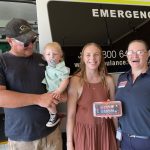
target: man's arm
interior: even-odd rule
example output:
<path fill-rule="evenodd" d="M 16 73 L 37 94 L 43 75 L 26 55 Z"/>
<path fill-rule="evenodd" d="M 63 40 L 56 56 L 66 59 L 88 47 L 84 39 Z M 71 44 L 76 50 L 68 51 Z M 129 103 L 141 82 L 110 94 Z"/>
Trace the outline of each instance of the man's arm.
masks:
<path fill-rule="evenodd" d="M 26 106 L 33 105 L 39 105 L 39 106 L 47 108 L 53 104 L 58 104 L 58 100 L 57 100 L 53 98 L 51 93 L 39 94 L 35 94 L 21 93 L 13 91 L 7 90 L 5 86 L 0 85 L 0 107 L 9 108 L 13 108 Z"/>

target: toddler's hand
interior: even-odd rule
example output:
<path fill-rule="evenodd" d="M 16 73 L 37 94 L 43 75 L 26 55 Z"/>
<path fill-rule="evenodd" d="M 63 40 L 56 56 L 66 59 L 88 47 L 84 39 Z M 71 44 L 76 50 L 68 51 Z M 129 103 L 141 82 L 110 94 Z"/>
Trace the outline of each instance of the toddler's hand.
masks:
<path fill-rule="evenodd" d="M 57 99 L 61 99 L 61 92 L 56 90 L 57 91 L 52 92 L 52 94 L 53 98 Z"/>

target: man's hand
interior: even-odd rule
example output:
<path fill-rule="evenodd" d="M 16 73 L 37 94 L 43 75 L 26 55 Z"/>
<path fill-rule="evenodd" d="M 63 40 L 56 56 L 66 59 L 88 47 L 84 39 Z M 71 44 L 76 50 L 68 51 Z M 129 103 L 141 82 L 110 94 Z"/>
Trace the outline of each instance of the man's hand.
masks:
<path fill-rule="evenodd" d="M 55 105 L 59 103 L 59 100 L 54 98 L 53 97 L 52 93 L 48 93 L 50 92 L 43 94 L 41 94 L 39 98 L 38 105 L 42 107 L 48 108 L 53 105 Z"/>

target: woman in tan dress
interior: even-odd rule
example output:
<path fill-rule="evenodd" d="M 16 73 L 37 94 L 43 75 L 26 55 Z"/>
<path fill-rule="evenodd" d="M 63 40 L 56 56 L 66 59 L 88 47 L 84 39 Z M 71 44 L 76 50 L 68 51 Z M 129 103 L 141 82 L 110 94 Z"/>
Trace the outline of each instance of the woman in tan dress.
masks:
<path fill-rule="evenodd" d="M 93 102 L 103 101 L 107 101 L 109 99 L 114 100 L 115 86 L 112 77 L 108 75 L 106 69 L 104 59 L 102 53 L 102 48 L 98 44 L 94 43 L 89 43 L 84 46 L 82 52 L 79 72 L 74 75 L 71 79 L 69 86 L 68 93 L 67 127 L 67 150 L 117 150 L 117 146 L 115 136 L 115 129 L 114 124 L 112 119 L 106 118 L 99 118 L 93 117 Z"/>

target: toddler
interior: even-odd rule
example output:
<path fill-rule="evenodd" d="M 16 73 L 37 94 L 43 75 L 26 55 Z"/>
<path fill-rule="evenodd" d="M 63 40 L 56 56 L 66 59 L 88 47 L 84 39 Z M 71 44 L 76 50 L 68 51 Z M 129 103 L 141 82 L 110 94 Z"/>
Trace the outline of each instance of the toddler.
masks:
<path fill-rule="evenodd" d="M 65 63 L 63 59 L 63 52 L 61 47 L 59 43 L 55 42 L 51 42 L 53 43 L 49 43 L 45 46 L 43 55 L 45 59 L 46 60 L 48 65 L 46 67 L 45 73 L 45 77 L 42 82 L 42 83 L 46 84 L 46 88 L 48 92 L 52 92 L 54 98 L 59 99 L 61 95 L 65 90 L 66 89 L 69 82 L 69 78 L 70 70 L 69 68 L 65 66 Z M 49 106 L 48 110 L 50 114 L 50 118 L 46 125 L 48 127 L 52 127 L 56 125 L 60 120 L 60 119 L 57 114 L 57 110 L 55 105 L 50 107 Z"/>

